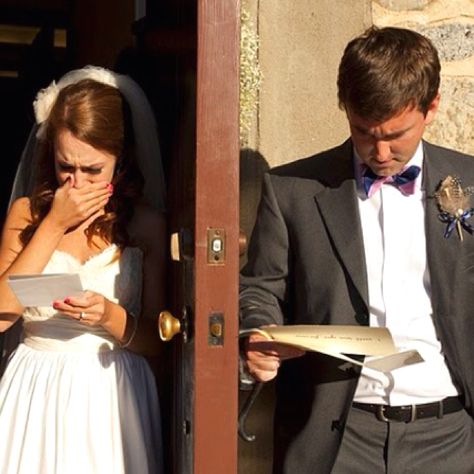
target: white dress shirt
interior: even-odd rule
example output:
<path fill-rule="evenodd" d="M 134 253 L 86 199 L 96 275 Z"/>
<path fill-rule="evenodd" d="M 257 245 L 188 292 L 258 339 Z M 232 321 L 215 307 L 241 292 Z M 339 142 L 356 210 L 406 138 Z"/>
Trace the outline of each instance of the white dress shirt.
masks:
<path fill-rule="evenodd" d="M 417 177 L 414 195 L 405 195 L 393 185 L 385 184 L 368 199 L 361 184 L 361 161 L 356 155 L 355 160 L 356 175 L 358 182 L 358 199 L 362 228 L 368 279 L 370 322 L 370 327 L 388 327 L 398 350 L 416 349 L 423 358 L 423 362 L 382 373 L 364 367 L 353 400 L 358 402 L 397 405 L 428 403 L 458 394 L 446 365 L 440 342 L 436 335 L 432 319 L 431 290 L 430 278 L 426 255 L 425 216 L 425 194 L 421 186 L 423 172 Z M 417 165 L 422 169 L 423 149 L 421 141 L 408 165 Z"/>

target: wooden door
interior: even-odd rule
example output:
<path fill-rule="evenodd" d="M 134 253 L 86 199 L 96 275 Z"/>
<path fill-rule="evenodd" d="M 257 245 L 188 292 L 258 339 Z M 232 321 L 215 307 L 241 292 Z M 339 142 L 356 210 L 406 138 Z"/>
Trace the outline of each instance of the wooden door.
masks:
<path fill-rule="evenodd" d="M 194 467 L 196 473 L 231 473 L 237 471 L 237 406 L 238 316 L 239 220 L 239 151 L 238 132 L 239 64 L 238 60 L 239 30 L 239 9 L 236 0 L 200 0 L 198 14 L 198 31 L 196 155 L 195 304 L 196 324 L 194 423 Z"/>
<path fill-rule="evenodd" d="M 238 307 L 237 303 L 239 215 L 238 183 L 239 157 L 238 132 L 238 84 L 239 4 L 234 0 L 197 0 L 195 33 L 180 31 L 179 38 L 195 38 L 195 49 L 191 47 L 181 57 L 178 68 L 182 90 L 178 100 L 180 111 L 176 148 L 170 167 L 170 229 L 180 250 L 172 269 L 172 313 L 180 320 L 185 333 L 172 339 L 174 357 L 173 376 L 174 382 L 172 432 L 172 471 L 181 474 L 231 474 L 237 472 L 237 427 Z M 189 53 L 194 50 L 194 64 Z"/>

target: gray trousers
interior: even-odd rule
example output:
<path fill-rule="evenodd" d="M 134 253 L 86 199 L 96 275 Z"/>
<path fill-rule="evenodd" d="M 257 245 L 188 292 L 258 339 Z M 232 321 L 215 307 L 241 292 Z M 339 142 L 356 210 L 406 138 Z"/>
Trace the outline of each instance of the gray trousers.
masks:
<path fill-rule="evenodd" d="M 418 474 L 474 474 L 474 421 L 464 410 L 446 415 L 440 419 L 434 418 L 419 419 L 412 423 L 396 422 L 385 423 L 377 420 L 374 414 L 353 407 L 349 414 L 342 442 L 332 474 L 403 474 L 407 473 Z"/>

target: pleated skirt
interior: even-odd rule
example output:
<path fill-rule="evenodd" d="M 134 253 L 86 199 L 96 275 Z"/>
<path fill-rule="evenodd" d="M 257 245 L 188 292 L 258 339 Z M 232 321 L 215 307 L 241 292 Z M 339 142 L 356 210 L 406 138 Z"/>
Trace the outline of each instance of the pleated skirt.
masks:
<path fill-rule="evenodd" d="M 21 343 L 10 360 L 0 383 L 0 474 L 162 474 L 162 446 L 159 404 L 154 377 L 145 359 L 126 350 L 115 350 L 96 353 L 38 350 Z"/>

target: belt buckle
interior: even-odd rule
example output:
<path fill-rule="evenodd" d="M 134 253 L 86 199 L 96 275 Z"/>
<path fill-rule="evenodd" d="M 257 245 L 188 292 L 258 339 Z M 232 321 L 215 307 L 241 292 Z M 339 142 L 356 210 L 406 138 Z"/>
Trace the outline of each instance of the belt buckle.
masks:
<path fill-rule="evenodd" d="M 385 409 L 385 405 L 379 405 L 377 408 L 376 413 L 376 417 L 379 421 L 386 422 L 390 422 L 391 420 L 385 416 L 384 409 Z"/>
<path fill-rule="evenodd" d="M 379 405 L 377 408 L 376 413 L 376 417 L 379 421 L 386 422 L 390 422 L 394 421 L 385 416 L 384 408 L 385 410 L 385 405 Z M 407 423 L 412 422 L 414 422 L 417 418 L 417 406 L 413 404 L 412 403 L 411 408 L 410 419 L 406 421 Z M 403 421 L 401 420 L 396 420 L 399 421 Z"/>

